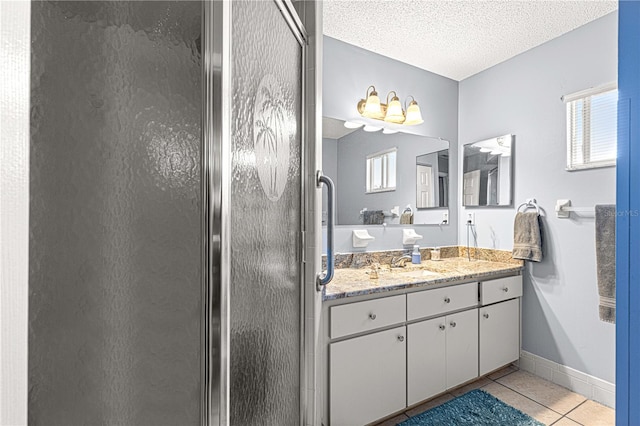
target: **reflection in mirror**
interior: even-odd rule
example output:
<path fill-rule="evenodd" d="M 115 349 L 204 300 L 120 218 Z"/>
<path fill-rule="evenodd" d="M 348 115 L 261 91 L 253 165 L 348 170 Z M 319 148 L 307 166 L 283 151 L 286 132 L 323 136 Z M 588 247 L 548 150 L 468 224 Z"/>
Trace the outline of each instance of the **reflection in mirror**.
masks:
<path fill-rule="evenodd" d="M 381 132 L 367 132 L 362 129 L 346 129 L 343 121 L 325 118 L 323 120 L 323 173 L 331 178 L 336 185 L 336 224 L 341 225 L 401 224 L 400 217 L 405 210 L 413 212 L 413 224 L 441 224 L 444 212 L 448 212 L 447 206 L 450 197 L 448 180 L 449 164 L 449 142 L 439 138 L 433 138 L 403 133 L 385 134 Z M 424 197 L 429 201 L 422 207 L 416 203 L 418 187 L 416 179 L 416 165 L 422 163 L 431 165 L 430 193 Z M 323 225 L 326 220 L 326 199 L 323 199 Z M 394 168 L 391 164 L 391 157 L 395 157 L 395 182 L 391 175 Z M 382 157 L 395 151 L 393 156 Z M 370 162 L 373 157 L 380 161 Z M 372 187 L 366 186 L 369 179 Z"/>
<path fill-rule="evenodd" d="M 463 184 L 463 206 L 512 206 L 513 156 L 513 135 L 510 134 L 494 138 L 464 145 L 464 159 L 462 180 Z"/>
<path fill-rule="evenodd" d="M 393 148 L 385 151 L 367 155 L 366 160 L 366 192 L 370 193 L 388 191 L 392 191 L 396 189 L 396 157 L 397 149 Z"/>
<path fill-rule="evenodd" d="M 441 150 L 434 153 L 421 155 L 416 158 L 416 202 L 419 209 L 423 208 L 448 207 L 449 173 L 449 150 Z"/>

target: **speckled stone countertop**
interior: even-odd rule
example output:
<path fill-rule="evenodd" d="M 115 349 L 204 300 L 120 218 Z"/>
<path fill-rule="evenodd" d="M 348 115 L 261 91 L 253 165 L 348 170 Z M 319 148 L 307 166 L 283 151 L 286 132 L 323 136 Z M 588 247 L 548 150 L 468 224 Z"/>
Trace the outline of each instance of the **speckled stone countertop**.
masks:
<path fill-rule="evenodd" d="M 446 283 L 485 278 L 499 274 L 520 272 L 523 268 L 523 261 L 515 261 L 501 262 L 490 260 L 479 260 L 473 259 L 469 261 L 467 257 L 449 257 L 439 261 L 425 260 L 419 265 L 408 264 L 403 268 L 391 268 L 383 263 L 377 271 L 378 279 L 370 279 L 371 266 L 358 268 L 346 268 L 336 269 L 333 280 L 326 286 L 323 292 L 323 300 L 332 300 L 410 288 L 425 287 Z"/>

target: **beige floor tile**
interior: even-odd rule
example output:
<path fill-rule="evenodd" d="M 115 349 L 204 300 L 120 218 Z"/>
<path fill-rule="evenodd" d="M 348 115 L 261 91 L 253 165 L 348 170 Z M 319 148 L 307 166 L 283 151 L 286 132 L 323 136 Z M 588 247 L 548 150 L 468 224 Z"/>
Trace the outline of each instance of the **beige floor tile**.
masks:
<path fill-rule="evenodd" d="M 562 417 L 561 415 L 546 407 L 533 401 L 514 391 L 496 382 L 493 382 L 482 388 L 482 389 L 488 392 L 505 403 L 525 413 L 546 425 L 550 425 Z"/>
<path fill-rule="evenodd" d="M 492 381 L 484 377 L 475 381 L 456 389 L 448 391 L 453 395 L 457 397 L 462 395 L 472 390 L 480 388 L 486 385 L 491 383 Z"/>
<path fill-rule="evenodd" d="M 497 380 L 497 382 L 531 399 L 561 414 L 565 414 L 573 409 L 586 400 L 586 398 L 565 388 L 543 379 L 530 373 L 523 371 L 518 371 L 501 378 Z"/>
<path fill-rule="evenodd" d="M 397 424 L 402 422 L 408 419 L 408 418 L 405 414 L 401 414 L 399 415 L 394 417 L 380 423 L 376 424 L 376 426 L 396 426 Z"/>
<path fill-rule="evenodd" d="M 615 425 L 615 411 L 612 409 L 596 402 L 588 400 L 566 415 L 569 418 L 586 426 L 611 426 Z"/>
<path fill-rule="evenodd" d="M 410 417 L 417 415 L 451 400 L 455 397 L 452 395 L 447 393 L 447 394 L 442 395 L 406 411 L 405 414 Z"/>
<path fill-rule="evenodd" d="M 519 370 L 515 367 L 510 365 L 506 367 L 505 367 L 490 374 L 487 377 L 492 380 L 496 380 L 502 377 L 517 371 Z"/>
<path fill-rule="evenodd" d="M 555 423 L 554 422 L 553 426 L 581 426 L 580 423 L 578 423 L 566 417 L 563 417 Z"/>

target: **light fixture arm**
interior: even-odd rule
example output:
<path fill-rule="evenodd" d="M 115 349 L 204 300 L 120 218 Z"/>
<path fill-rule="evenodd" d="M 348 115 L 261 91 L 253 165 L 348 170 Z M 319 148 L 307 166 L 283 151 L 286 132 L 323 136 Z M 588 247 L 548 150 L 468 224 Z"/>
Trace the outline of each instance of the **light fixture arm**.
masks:
<path fill-rule="evenodd" d="M 411 95 L 409 95 L 405 100 L 405 112 L 408 108 L 408 107 L 407 103 L 410 97 L 412 101 L 415 101 L 415 98 Z"/>
<path fill-rule="evenodd" d="M 365 98 L 365 100 L 369 97 L 370 93 L 376 92 L 375 86 L 371 85 L 367 88 Z M 369 92 L 369 89 L 372 89 L 372 92 Z"/>
<path fill-rule="evenodd" d="M 393 93 L 394 97 L 397 97 L 397 93 L 394 91 L 390 91 L 387 96 L 386 100 L 386 104 L 389 105 L 390 101 L 389 100 L 390 95 Z M 394 99 L 392 98 L 391 98 L 392 100 Z"/>

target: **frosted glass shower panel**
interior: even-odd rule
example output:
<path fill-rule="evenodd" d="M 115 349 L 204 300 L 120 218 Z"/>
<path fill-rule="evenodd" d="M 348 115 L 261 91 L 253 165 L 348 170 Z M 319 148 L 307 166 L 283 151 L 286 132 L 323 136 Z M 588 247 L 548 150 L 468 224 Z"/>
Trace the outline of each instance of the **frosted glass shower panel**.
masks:
<path fill-rule="evenodd" d="M 233 2 L 232 11 L 232 148 L 231 211 L 230 355 L 230 421 L 232 425 L 291 425 L 300 423 L 301 268 L 299 258 L 301 222 L 301 78 L 302 50 L 275 3 L 270 1 L 242 2 Z"/>
<path fill-rule="evenodd" d="M 29 348 L 29 425 L 198 425 L 200 421 L 200 250 L 201 244 L 200 147 L 202 96 L 200 39 L 202 15 L 200 2 L 166 1 L 158 2 L 38 2 L 32 4 L 30 219 Z"/>

